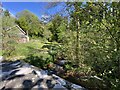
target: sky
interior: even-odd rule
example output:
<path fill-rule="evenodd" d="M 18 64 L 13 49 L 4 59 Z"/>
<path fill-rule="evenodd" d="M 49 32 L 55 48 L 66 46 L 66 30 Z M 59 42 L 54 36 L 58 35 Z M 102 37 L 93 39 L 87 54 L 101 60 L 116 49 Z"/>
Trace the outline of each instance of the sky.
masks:
<path fill-rule="evenodd" d="M 48 2 L 4 2 L 2 3 L 3 7 L 4 8 L 10 11 L 10 13 L 12 13 L 14 15 L 18 14 L 16 13 L 23 11 L 21 10 L 26 10 L 26 9 L 30 11 L 36 15 L 40 18 L 47 13 L 47 15 L 52 15 L 58 12 L 60 12 L 63 7 L 63 4 L 62 3 L 59 5 L 53 8 L 48 8 L 47 10 L 46 6 L 48 6 Z"/>

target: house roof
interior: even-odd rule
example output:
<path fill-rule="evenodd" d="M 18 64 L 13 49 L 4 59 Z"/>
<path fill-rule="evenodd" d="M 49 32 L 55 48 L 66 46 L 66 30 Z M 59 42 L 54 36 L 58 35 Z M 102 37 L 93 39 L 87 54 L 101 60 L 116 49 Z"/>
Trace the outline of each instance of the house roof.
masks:
<path fill-rule="evenodd" d="M 14 26 L 9 28 L 8 27 L 7 31 L 12 29 L 13 28 L 17 27 L 25 36 L 27 34 L 17 25 Z"/>

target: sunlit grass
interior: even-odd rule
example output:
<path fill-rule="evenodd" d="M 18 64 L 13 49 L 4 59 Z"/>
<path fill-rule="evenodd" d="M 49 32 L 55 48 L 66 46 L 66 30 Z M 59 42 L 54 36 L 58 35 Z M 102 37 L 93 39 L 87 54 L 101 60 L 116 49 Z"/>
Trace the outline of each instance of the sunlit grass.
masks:
<path fill-rule="evenodd" d="M 2 50 L 0 50 L 0 56 L 2 56 Z"/>
<path fill-rule="evenodd" d="M 29 57 L 27 56 L 31 54 L 35 55 L 39 55 L 40 52 L 39 52 L 41 48 L 44 44 L 44 43 L 39 40 L 32 40 L 26 43 L 21 43 L 15 44 L 15 48 L 16 48 L 14 52 L 14 55 L 11 57 L 19 57 L 23 56 L 24 57 Z"/>

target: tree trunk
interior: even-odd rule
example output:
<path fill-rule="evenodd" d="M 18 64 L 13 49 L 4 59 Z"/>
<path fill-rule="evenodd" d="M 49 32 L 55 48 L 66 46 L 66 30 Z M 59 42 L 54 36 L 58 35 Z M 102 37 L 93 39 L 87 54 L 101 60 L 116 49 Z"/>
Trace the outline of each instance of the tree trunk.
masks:
<path fill-rule="evenodd" d="M 79 65 L 79 35 L 80 25 L 79 18 L 75 19 L 77 20 L 77 24 L 76 33 L 76 64 Z"/>

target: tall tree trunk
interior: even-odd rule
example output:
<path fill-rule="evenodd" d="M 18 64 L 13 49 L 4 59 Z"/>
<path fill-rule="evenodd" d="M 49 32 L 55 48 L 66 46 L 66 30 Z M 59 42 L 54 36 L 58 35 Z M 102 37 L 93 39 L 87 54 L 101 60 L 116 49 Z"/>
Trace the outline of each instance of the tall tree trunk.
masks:
<path fill-rule="evenodd" d="M 76 65 L 79 65 L 79 38 L 80 24 L 79 16 L 78 12 L 80 11 L 80 7 L 79 7 L 78 3 L 76 3 L 74 4 L 75 10 L 75 18 L 76 22 L 75 20 L 76 24 L 76 48 L 75 52 L 76 56 Z"/>
<path fill-rule="evenodd" d="M 77 23 L 76 34 L 76 64 L 79 65 L 79 33 L 80 27 L 79 18 L 76 19 Z"/>

